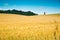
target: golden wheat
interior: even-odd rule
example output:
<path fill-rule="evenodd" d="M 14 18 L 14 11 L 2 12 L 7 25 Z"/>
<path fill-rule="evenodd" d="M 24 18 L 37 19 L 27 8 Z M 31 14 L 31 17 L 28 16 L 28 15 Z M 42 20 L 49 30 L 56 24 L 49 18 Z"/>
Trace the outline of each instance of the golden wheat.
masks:
<path fill-rule="evenodd" d="M 47 15 L 45 16 L 46 15 L 39 16 L 41 15 L 37 16 L 24 16 L 12 14 L 0 14 L 0 40 L 60 40 L 60 14 L 59 16 L 57 15 Z"/>

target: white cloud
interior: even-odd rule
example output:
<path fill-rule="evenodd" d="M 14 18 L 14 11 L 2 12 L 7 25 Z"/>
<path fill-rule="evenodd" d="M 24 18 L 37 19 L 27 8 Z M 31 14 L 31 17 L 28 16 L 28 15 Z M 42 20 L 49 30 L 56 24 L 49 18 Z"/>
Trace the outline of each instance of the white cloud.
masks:
<path fill-rule="evenodd" d="M 1 11 L 3 9 L 1 8 L 0 8 Z"/>
<path fill-rule="evenodd" d="M 15 6 L 17 5 L 12 5 Z"/>
<path fill-rule="evenodd" d="M 5 6 L 9 5 L 7 4 L 9 3 L 4 3 Z"/>

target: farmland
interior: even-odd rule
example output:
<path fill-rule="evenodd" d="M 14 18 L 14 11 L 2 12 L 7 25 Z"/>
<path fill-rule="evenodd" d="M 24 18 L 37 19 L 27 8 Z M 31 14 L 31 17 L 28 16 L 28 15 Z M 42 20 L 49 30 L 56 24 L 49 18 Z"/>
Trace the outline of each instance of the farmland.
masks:
<path fill-rule="evenodd" d="M 30 16 L 26 16 L 13 14 L 0 14 L 0 40 L 60 40 L 60 14 L 58 15 L 42 15 Z"/>

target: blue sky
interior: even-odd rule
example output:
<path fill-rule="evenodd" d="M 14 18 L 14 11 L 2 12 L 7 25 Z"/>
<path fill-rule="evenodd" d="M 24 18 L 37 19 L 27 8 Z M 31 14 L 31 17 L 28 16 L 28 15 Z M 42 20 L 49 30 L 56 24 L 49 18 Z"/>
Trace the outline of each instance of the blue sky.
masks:
<path fill-rule="evenodd" d="M 53 13 L 60 13 L 60 0 L 0 0 L 0 11 L 2 9 L 3 10 L 14 9 L 26 11 L 31 11 L 39 14 L 43 14 L 44 10 L 46 13 L 52 14 Z"/>

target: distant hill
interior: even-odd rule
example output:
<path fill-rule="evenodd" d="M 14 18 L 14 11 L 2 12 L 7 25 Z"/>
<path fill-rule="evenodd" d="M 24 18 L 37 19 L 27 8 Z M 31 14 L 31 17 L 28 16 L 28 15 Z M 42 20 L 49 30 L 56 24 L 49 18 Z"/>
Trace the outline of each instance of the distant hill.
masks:
<path fill-rule="evenodd" d="M 0 10 L 0 13 L 12 14 L 16 14 L 23 15 L 30 16 L 35 15 L 39 15 L 30 11 L 28 11 L 26 12 L 13 9 L 14 10 Z"/>

